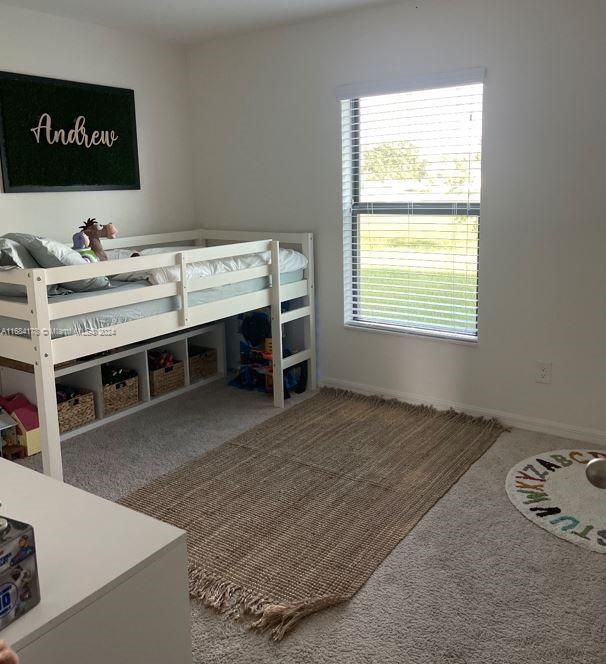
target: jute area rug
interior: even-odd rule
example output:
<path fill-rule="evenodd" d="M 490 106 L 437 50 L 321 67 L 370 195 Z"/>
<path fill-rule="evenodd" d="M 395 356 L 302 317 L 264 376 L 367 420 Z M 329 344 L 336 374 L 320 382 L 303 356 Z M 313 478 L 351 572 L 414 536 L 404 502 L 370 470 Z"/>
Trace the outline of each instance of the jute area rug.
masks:
<path fill-rule="evenodd" d="M 324 388 L 319 393 L 128 496 L 120 503 L 188 531 L 190 595 L 219 612 L 246 621 L 250 627 L 269 632 L 277 641 L 307 615 L 352 598 L 391 551 L 433 505 L 493 443 L 504 429 L 497 423 L 453 412 L 439 412 L 426 406 L 416 406 Z"/>
<path fill-rule="evenodd" d="M 506 491 L 513 505 L 529 520 L 553 534 L 572 543 L 595 552 L 606 554 L 606 491 L 591 484 L 586 476 L 586 465 L 593 459 L 606 458 L 606 450 L 572 449 L 551 451 L 522 460 L 511 469 L 506 480 Z"/>

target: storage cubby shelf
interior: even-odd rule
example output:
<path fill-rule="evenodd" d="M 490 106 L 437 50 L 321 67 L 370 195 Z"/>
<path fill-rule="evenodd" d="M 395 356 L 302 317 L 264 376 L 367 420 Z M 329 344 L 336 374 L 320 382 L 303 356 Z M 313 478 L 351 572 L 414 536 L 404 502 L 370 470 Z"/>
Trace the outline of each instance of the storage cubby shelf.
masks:
<path fill-rule="evenodd" d="M 97 416 L 96 420 L 83 426 L 64 433 L 60 440 L 65 440 L 92 430 L 107 423 L 112 422 L 225 377 L 225 329 L 223 321 L 172 335 L 167 335 L 121 349 L 108 355 L 99 356 L 71 366 L 63 367 L 55 372 L 56 379 L 67 384 L 73 383 L 94 392 Z M 105 415 L 102 394 L 101 365 L 114 364 L 131 368 L 136 370 L 139 378 L 139 402 L 120 411 Z M 151 397 L 150 392 L 147 352 L 157 348 L 168 348 L 177 359 L 185 363 L 185 385 L 160 396 Z M 217 350 L 217 374 L 191 383 L 188 364 L 188 347 L 190 343 L 197 345 L 203 344 Z"/>
<path fill-rule="evenodd" d="M 102 418 L 96 420 L 82 427 L 67 432 L 60 437 L 62 441 L 90 431 L 103 425 L 117 420 L 178 396 L 198 388 L 226 377 L 226 372 L 218 372 L 217 375 L 197 381 L 182 388 L 160 396 L 154 397 L 147 401 L 141 401 L 136 405 Z"/>
<path fill-rule="evenodd" d="M 191 329 L 172 335 L 166 335 L 118 349 L 110 354 L 96 357 L 68 366 L 64 366 L 55 370 L 56 382 L 90 391 L 94 393 L 96 420 L 61 434 L 61 440 L 66 440 L 104 425 L 212 382 L 226 377 L 225 344 L 225 326 L 223 321 Z M 103 364 L 114 364 L 135 369 L 139 378 L 139 403 L 106 416 L 104 412 L 103 391 L 101 368 Z M 185 377 L 184 386 L 157 397 L 151 397 L 147 355 L 149 350 L 165 347 L 170 350 L 177 359 L 185 363 L 184 371 Z M 188 358 L 188 348 L 190 343 L 197 346 L 203 346 L 217 349 L 217 374 L 192 382 L 190 380 Z M 0 367 L 0 375 L 3 393 L 22 391 L 34 404 L 36 396 L 34 374 L 27 371 L 8 367 Z"/>

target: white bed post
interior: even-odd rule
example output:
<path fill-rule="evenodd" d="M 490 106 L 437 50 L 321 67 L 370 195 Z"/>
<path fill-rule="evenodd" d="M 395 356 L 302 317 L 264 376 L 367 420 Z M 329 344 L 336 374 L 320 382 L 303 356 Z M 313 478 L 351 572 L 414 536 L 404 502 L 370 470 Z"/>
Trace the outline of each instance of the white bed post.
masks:
<path fill-rule="evenodd" d="M 279 242 L 275 240 L 271 242 L 271 318 L 272 342 L 273 386 L 274 406 L 280 408 L 284 408 L 284 387 L 283 364 L 282 331 L 281 308 L 280 279 L 279 250 Z"/>
<path fill-rule="evenodd" d="M 304 254 L 308 260 L 307 275 L 308 288 L 307 303 L 309 310 L 309 314 L 306 318 L 304 324 L 304 332 L 305 346 L 310 352 L 310 356 L 308 364 L 309 368 L 309 388 L 314 391 L 317 387 L 316 337 L 315 316 L 315 299 L 314 250 L 313 233 L 308 233 L 306 237 L 306 241 L 302 248 Z"/>
<path fill-rule="evenodd" d="M 36 387 L 36 394 L 40 428 L 42 460 L 44 473 L 58 480 L 63 481 L 63 471 L 56 394 L 53 353 L 47 294 L 46 274 L 44 269 L 33 269 L 28 274 L 27 292 L 31 318 L 32 340 L 34 355 L 34 371 Z"/>
<path fill-rule="evenodd" d="M 188 286 L 187 263 L 184 252 L 180 252 L 178 255 L 178 262 L 180 269 L 180 274 L 179 291 L 181 299 L 180 322 L 181 326 L 186 326 L 189 322 L 189 301 Z"/>

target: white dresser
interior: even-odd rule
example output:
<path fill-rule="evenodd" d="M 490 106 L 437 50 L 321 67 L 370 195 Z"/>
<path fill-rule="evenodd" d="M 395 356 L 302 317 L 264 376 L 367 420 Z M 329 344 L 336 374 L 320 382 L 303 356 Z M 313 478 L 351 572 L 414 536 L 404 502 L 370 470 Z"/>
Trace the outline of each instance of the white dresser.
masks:
<path fill-rule="evenodd" d="M 186 565 L 186 534 L 182 531 L 0 458 L 0 514 L 34 525 L 41 594 L 40 604 L 0 632 L 0 639 L 6 640 L 18 653 L 23 664 L 192 664 Z"/>

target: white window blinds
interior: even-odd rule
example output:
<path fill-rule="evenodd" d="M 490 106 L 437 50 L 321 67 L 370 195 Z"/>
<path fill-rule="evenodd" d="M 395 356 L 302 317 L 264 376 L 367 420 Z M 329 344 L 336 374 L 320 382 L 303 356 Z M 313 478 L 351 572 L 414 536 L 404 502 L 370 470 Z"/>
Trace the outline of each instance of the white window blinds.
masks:
<path fill-rule="evenodd" d="M 342 101 L 343 183 L 345 294 L 345 324 L 452 337 L 473 340 L 477 338 L 478 282 L 478 244 L 479 230 L 483 83 L 466 83 L 457 85 L 346 99 Z"/>

